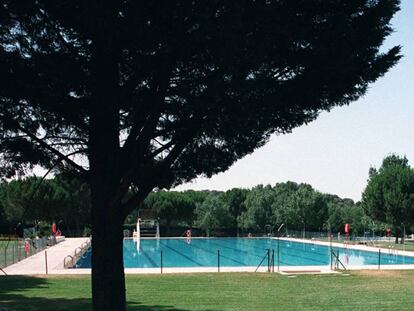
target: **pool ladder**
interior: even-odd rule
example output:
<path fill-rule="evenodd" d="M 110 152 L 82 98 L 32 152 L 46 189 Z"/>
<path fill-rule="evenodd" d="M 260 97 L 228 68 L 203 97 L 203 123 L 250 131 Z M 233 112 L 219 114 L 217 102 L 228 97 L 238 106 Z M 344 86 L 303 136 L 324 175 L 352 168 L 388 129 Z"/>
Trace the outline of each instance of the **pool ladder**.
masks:
<path fill-rule="evenodd" d="M 74 267 L 77 262 L 85 253 L 89 248 L 91 244 L 91 239 L 89 239 L 89 240 L 82 243 L 81 246 L 76 248 L 73 255 L 69 255 L 64 258 L 64 262 L 63 264 L 65 269 L 72 268 Z"/>

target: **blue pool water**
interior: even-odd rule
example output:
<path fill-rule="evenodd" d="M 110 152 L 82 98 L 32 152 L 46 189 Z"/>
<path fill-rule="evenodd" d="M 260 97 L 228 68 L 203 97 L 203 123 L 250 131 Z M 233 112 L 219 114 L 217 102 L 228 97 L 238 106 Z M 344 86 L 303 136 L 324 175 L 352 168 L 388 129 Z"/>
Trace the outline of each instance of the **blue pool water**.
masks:
<path fill-rule="evenodd" d="M 275 251 L 275 266 L 277 262 L 277 240 L 264 238 L 196 238 L 191 240 L 172 238 L 170 239 L 141 239 L 139 243 L 131 239 L 125 239 L 123 248 L 124 256 L 124 267 L 129 268 L 153 268 L 160 267 L 161 257 L 161 250 L 163 255 L 163 267 L 217 267 L 218 249 L 220 253 L 220 266 L 257 266 L 266 255 L 268 249 Z M 330 255 L 328 246 L 280 240 L 279 249 L 280 256 L 279 261 L 281 266 L 326 266 L 330 264 Z M 334 252 L 339 252 L 339 257 L 345 266 L 366 265 L 378 265 L 378 252 L 362 251 L 333 247 Z M 380 259 L 381 265 L 396 264 L 414 264 L 414 257 L 404 256 L 383 252 Z M 91 253 L 89 249 L 76 265 L 77 268 L 91 268 Z"/>

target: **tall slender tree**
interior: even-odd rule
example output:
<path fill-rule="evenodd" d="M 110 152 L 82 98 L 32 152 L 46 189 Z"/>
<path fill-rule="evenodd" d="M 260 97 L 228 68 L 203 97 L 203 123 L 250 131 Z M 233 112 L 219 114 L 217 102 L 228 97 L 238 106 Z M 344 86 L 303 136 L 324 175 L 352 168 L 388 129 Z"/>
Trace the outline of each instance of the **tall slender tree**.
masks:
<path fill-rule="evenodd" d="M 35 165 L 58 171 L 73 171 L 90 183 L 93 235 L 92 278 L 93 309 L 100 310 L 125 310 L 125 292 L 122 251 L 122 224 L 126 215 L 140 204 L 153 188 L 169 188 L 202 174 L 209 176 L 228 168 L 232 163 L 265 143 L 272 133 L 287 133 L 296 127 L 314 120 L 321 111 L 348 104 L 364 94 L 369 84 L 389 70 L 399 59 L 399 46 L 383 53 L 379 50 L 385 37 L 391 33 L 390 20 L 399 7 L 399 0 L 355 0 L 185 1 L 77 0 L 49 1 L 45 0 L 27 1 L 1 0 L 0 5 L 0 171 L 5 177 L 23 174 Z M 131 187 L 137 192 L 132 196 L 125 196 Z"/>
<path fill-rule="evenodd" d="M 378 170 L 370 167 L 369 174 L 368 184 L 362 195 L 362 204 L 366 211 L 373 219 L 385 222 L 394 226 L 395 242 L 398 243 L 398 239 L 402 232 L 404 226 L 410 226 L 414 224 L 414 169 L 410 167 L 407 158 L 395 155 L 391 155 L 384 158 L 382 165 Z"/>

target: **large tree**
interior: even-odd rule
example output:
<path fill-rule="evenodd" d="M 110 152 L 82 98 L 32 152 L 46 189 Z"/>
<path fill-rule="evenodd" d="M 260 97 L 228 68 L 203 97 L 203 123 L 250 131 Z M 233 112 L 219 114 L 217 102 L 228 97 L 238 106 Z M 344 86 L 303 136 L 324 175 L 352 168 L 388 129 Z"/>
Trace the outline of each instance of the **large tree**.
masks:
<path fill-rule="evenodd" d="M 180 222 L 185 222 L 188 226 L 192 226 L 193 217 L 193 213 L 196 208 L 196 203 L 187 192 L 165 191 L 158 191 L 150 194 L 143 203 L 141 207 L 153 210 L 166 226 L 166 236 L 170 235 L 171 224 L 176 225 Z"/>
<path fill-rule="evenodd" d="M 230 228 L 234 226 L 235 220 L 226 204 L 223 194 L 215 194 L 213 193 L 208 195 L 202 203 L 198 205 L 195 211 L 196 218 L 195 225 L 196 225 L 205 231 L 207 236 L 209 236 L 213 229 L 223 229 Z"/>
<path fill-rule="evenodd" d="M 125 310 L 125 292 L 122 251 L 122 224 L 126 216 L 141 203 L 153 188 L 169 188 L 203 174 L 208 176 L 227 169 L 232 163 L 265 143 L 272 133 L 287 133 L 296 127 L 314 120 L 321 111 L 348 104 L 364 94 L 368 86 L 399 60 L 399 46 L 381 53 L 380 48 L 385 37 L 391 33 L 390 20 L 399 7 L 399 0 L 370 0 L 170 1 L 78 1 L 22 1 L 0 0 L 0 113 L 1 142 L 0 171 L 5 177 L 23 174 L 35 165 L 58 171 L 73 171 L 90 183 L 93 228 L 92 287 L 94 310 Z M 134 196 L 125 196 L 131 187 L 135 190 Z"/>
<path fill-rule="evenodd" d="M 271 231 L 272 219 L 272 211 L 271 207 L 274 199 L 274 193 L 273 189 L 270 185 L 262 186 L 264 185 L 259 185 L 251 189 L 247 194 L 244 204 L 246 209 L 238 218 L 238 224 L 240 228 L 247 229 L 252 229 L 260 233 L 263 233 L 267 231 Z"/>
<path fill-rule="evenodd" d="M 291 182 L 279 184 L 275 185 L 275 198 L 272 206 L 274 223 L 280 226 L 283 222 L 286 226 L 291 225 L 296 226 L 296 229 L 302 229 L 304 235 L 306 230 L 321 230 L 325 221 L 328 219 L 328 212 L 327 203 L 323 195 L 315 190 L 309 184 L 298 184 Z"/>
<path fill-rule="evenodd" d="M 377 170 L 374 168 L 370 168 L 369 173 L 369 177 L 367 186 L 362 195 L 362 203 L 368 215 L 377 220 L 393 225 L 397 244 L 402 227 L 414 224 L 414 169 L 410 167 L 407 158 L 396 155 L 391 155 L 383 159 L 381 167 Z"/>

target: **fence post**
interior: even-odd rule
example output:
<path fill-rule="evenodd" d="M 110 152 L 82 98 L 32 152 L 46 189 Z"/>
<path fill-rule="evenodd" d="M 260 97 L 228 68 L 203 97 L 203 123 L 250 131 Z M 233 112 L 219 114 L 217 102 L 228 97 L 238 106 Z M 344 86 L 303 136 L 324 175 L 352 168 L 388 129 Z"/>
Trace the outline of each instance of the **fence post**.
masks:
<path fill-rule="evenodd" d="M 160 254 L 160 264 L 161 274 L 163 274 L 163 253 L 161 249 Z"/>
<path fill-rule="evenodd" d="M 217 250 L 217 262 L 218 272 L 220 272 L 220 250 Z"/>
<path fill-rule="evenodd" d="M 277 263 L 278 268 L 278 272 L 280 272 L 280 238 L 278 238 L 277 243 L 277 255 L 278 265 Z"/>
<path fill-rule="evenodd" d="M 339 269 L 339 251 L 338 249 L 337 254 L 336 269 Z"/>
<path fill-rule="evenodd" d="M 379 247 L 378 260 L 378 270 L 380 270 L 380 266 L 381 254 L 381 250 Z"/>
<path fill-rule="evenodd" d="M 267 250 L 268 265 L 268 272 L 270 272 L 270 249 Z"/>
<path fill-rule="evenodd" d="M 331 234 L 329 238 L 330 242 L 330 269 L 333 270 L 332 267 L 332 260 L 333 262 L 332 253 L 332 236 Z"/>
<path fill-rule="evenodd" d="M 270 272 L 274 272 L 274 256 L 275 252 L 273 248 L 272 251 L 272 271 Z"/>
<path fill-rule="evenodd" d="M 46 275 L 48 274 L 48 268 L 47 255 L 47 251 L 45 251 L 45 261 Z"/>

